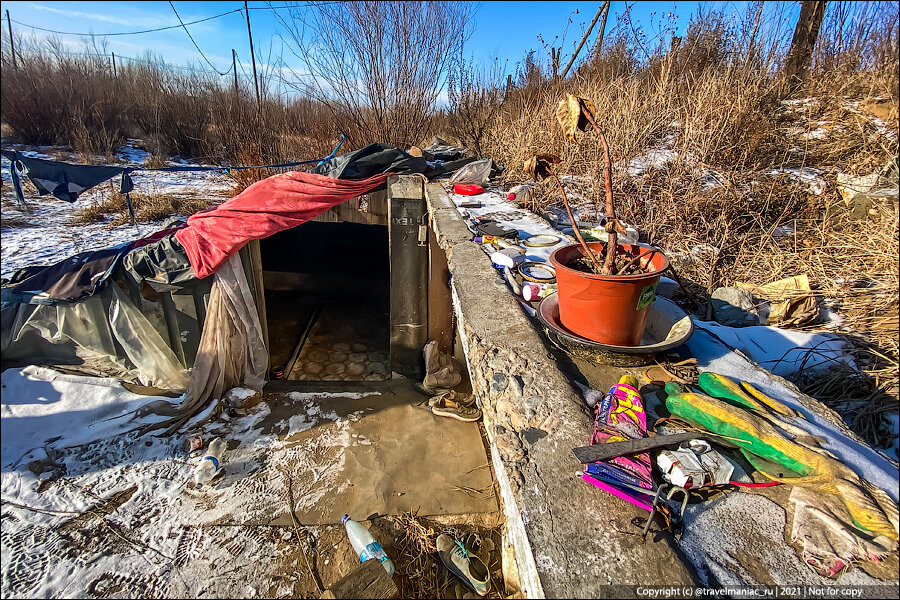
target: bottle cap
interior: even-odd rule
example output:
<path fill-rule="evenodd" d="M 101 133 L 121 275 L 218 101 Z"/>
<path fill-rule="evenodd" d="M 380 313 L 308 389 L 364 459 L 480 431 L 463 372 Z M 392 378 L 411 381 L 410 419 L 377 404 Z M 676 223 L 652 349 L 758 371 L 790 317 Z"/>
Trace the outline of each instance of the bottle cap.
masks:
<path fill-rule="evenodd" d="M 345 514 L 341 519 L 341 523 L 344 524 L 345 524 L 348 519 L 349 521 L 349 515 Z"/>

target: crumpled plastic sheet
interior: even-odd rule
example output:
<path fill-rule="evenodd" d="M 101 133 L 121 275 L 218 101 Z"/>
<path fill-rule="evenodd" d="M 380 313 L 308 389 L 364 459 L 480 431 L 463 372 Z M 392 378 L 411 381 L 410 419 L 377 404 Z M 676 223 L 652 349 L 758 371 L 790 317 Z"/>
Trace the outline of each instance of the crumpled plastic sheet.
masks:
<path fill-rule="evenodd" d="M 103 376 L 116 376 L 136 380 L 145 385 L 174 390 L 184 390 L 188 380 L 186 369 L 160 334 L 129 297 L 114 284 L 103 286 L 100 292 L 82 301 L 53 305 L 18 304 L 5 310 L 4 321 L 10 320 L 9 326 L 4 322 L 3 330 L 2 351 L 5 359 L 34 364 L 73 364 L 86 373 Z M 117 342 L 129 360 L 125 362 L 116 347 Z"/>
<path fill-rule="evenodd" d="M 167 402 L 151 403 L 138 414 L 152 413 L 170 418 L 147 427 L 147 431 L 166 428 L 165 434 L 173 433 L 202 409 L 212 400 L 220 400 L 226 391 L 237 386 L 247 387 L 261 393 L 268 365 L 268 356 L 255 303 L 238 255 L 232 255 L 215 273 L 198 351 L 183 400 L 178 406 Z"/>

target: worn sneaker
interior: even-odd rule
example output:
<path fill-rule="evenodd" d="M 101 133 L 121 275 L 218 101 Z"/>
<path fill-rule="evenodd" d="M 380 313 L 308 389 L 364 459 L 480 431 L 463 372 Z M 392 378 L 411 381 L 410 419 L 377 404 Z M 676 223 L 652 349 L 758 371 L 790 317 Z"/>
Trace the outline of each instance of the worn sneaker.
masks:
<path fill-rule="evenodd" d="M 458 577 L 471 589 L 480 596 L 485 596 L 490 588 L 490 574 L 485 564 L 478 556 L 469 553 L 464 544 L 447 534 L 440 534 L 436 541 L 437 552 L 443 563 L 449 571 Z"/>
<path fill-rule="evenodd" d="M 466 422 L 478 421 L 482 417 L 482 412 L 478 409 L 468 405 L 452 390 L 429 399 L 428 405 L 431 411 L 436 415 L 449 417 Z"/>

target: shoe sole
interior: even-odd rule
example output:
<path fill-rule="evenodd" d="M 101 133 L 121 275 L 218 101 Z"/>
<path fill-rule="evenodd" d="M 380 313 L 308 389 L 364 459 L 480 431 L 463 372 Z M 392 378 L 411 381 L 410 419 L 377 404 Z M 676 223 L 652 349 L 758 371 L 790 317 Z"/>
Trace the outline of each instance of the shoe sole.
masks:
<path fill-rule="evenodd" d="M 433 408 L 431 409 L 434 414 L 440 416 L 449 417 L 464 422 L 473 422 L 477 421 L 482 418 L 480 414 L 476 416 L 474 415 L 470 417 L 465 417 L 456 413 L 440 411 Z"/>

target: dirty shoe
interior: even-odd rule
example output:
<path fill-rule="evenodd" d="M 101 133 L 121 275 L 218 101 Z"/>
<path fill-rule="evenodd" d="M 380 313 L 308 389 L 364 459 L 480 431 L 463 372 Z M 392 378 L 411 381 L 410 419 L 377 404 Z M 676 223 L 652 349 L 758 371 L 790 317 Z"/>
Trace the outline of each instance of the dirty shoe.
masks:
<path fill-rule="evenodd" d="M 489 572 L 483 561 L 475 555 L 468 552 L 463 543 L 458 541 L 448 534 L 441 534 L 436 541 L 436 545 L 440 558 L 449 571 L 458 577 L 471 589 L 480 596 L 484 596 L 488 593 L 490 586 L 490 577 Z"/>
<path fill-rule="evenodd" d="M 431 411 L 436 415 L 450 417 L 461 421 L 468 422 L 476 421 L 480 419 L 482 414 L 479 409 L 469 406 L 459 398 L 453 390 L 447 392 L 434 397 L 429 400 L 428 405 Z"/>

